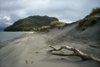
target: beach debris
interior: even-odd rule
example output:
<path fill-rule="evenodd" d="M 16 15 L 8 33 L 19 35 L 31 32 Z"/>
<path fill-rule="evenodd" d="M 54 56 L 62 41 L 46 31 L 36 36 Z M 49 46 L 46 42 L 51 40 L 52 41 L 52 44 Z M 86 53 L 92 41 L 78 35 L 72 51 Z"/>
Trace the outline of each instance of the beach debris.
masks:
<path fill-rule="evenodd" d="M 80 51 L 79 49 L 71 47 L 64 45 L 59 48 L 56 48 L 50 45 L 49 47 L 50 47 L 54 50 L 50 50 L 51 54 L 55 55 L 64 56 L 76 56 L 80 57 L 83 61 L 88 60 L 94 60 L 100 63 L 100 60 L 94 57 L 92 54 L 88 55 Z M 74 52 L 72 53 L 62 53 L 52 52 L 55 51 L 59 51 L 63 49 L 63 48 Z"/>
<path fill-rule="evenodd" d="M 37 54 L 40 52 L 35 52 Z"/>
<path fill-rule="evenodd" d="M 26 64 L 28 64 L 28 62 L 29 61 L 25 60 Z"/>
<path fill-rule="evenodd" d="M 33 64 L 33 61 L 30 63 Z"/>

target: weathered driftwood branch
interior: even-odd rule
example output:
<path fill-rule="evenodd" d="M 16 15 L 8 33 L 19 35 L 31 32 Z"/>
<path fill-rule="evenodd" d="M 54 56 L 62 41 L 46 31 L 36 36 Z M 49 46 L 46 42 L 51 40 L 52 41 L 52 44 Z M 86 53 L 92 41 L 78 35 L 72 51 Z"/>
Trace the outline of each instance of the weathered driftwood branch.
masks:
<path fill-rule="evenodd" d="M 54 50 L 50 50 L 50 52 L 54 55 L 67 56 L 77 56 L 81 57 L 81 58 L 83 61 L 88 60 L 94 60 L 100 63 L 100 60 L 94 57 L 93 56 L 92 54 L 90 55 L 85 54 L 78 49 L 67 46 L 64 45 L 62 46 L 58 49 L 52 46 L 49 46 Z M 59 51 L 63 49 L 63 48 L 74 52 L 72 53 L 55 53 L 51 51 Z"/>

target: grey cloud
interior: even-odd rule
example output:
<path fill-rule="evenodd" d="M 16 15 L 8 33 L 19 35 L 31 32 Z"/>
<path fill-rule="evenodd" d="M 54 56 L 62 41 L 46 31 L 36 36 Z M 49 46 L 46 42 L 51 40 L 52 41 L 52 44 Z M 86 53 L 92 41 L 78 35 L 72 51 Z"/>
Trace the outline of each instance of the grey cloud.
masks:
<path fill-rule="evenodd" d="M 0 10 L 3 11 L 13 11 L 18 10 L 24 8 L 24 6 L 22 4 L 21 5 L 19 1 L 15 0 L 2 0 L 4 1 L 1 0 L 0 3 Z"/>
<path fill-rule="evenodd" d="M 36 15 L 46 15 L 56 17 L 60 20 L 65 20 L 66 22 L 71 21 L 75 21 L 84 17 L 91 12 L 92 9 L 98 6 L 100 7 L 100 0 L 0 0 L 0 17 L 7 16 L 11 18 L 11 20 L 7 21 L 3 19 L 0 19 L 0 23 L 4 23 L 1 25 L 5 25 L 3 24 L 10 22 L 8 23 L 13 23 L 19 19 L 21 19 L 29 16 Z"/>

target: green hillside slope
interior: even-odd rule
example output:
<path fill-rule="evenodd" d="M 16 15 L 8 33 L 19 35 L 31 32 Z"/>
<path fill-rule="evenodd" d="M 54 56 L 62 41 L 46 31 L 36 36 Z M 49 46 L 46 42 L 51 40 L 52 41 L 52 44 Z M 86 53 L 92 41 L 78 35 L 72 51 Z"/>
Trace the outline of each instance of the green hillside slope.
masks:
<path fill-rule="evenodd" d="M 34 29 L 34 28 L 38 30 L 40 27 L 50 25 L 51 22 L 54 21 L 60 21 L 58 19 L 54 17 L 42 16 L 32 16 L 28 17 L 24 19 L 20 19 L 17 21 L 12 25 L 6 28 L 4 31 L 29 31 Z"/>

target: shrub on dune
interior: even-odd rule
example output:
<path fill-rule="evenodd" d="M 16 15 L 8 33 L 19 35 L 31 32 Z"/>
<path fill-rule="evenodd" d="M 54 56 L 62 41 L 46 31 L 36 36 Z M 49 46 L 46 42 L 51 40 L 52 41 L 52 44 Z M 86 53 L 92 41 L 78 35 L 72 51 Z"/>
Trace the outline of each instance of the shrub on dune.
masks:
<path fill-rule="evenodd" d="M 96 25 L 97 17 L 90 17 L 89 22 L 89 26 L 93 26 L 95 23 Z"/>
<path fill-rule="evenodd" d="M 50 31 L 47 29 L 51 26 L 42 26 L 40 29 L 40 31 L 48 31 L 46 32 Z"/>
<path fill-rule="evenodd" d="M 65 25 L 65 23 L 60 21 L 53 21 L 52 23 L 51 21 L 50 27 L 53 28 L 57 25 L 60 24 Z"/>
<path fill-rule="evenodd" d="M 95 7 L 97 8 L 93 8 L 92 13 L 91 11 L 90 15 L 100 14 L 100 7 Z"/>

